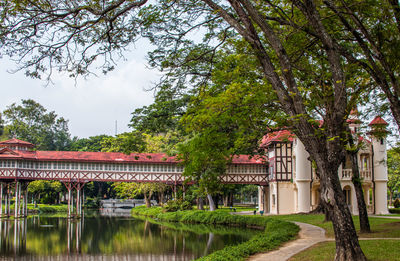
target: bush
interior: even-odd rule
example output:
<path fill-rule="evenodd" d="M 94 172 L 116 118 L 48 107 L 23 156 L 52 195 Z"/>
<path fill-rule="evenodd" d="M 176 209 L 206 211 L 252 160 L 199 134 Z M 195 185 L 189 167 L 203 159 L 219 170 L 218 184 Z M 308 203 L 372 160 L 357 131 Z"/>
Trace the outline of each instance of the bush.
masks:
<path fill-rule="evenodd" d="M 394 202 L 393 204 L 394 208 L 400 208 L 400 200 L 398 197 Z"/>
<path fill-rule="evenodd" d="M 389 212 L 393 214 L 400 214 L 400 208 L 392 208 L 394 209 L 389 209 Z"/>
<path fill-rule="evenodd" d="M 173 212 L 181 210 L 192 210 L 192 206 L 191 202 L 182 200 L 183 199 L 179 199 L 175 200 L 169 200 L 164 206 L 165 211 L 168 212 Z"/>
<path fill-rule="evenodd" d="M 40 213 L 47 213 L 64 212 L 68 212 L 68 206 L 66 205 L 50 205 L 46 206 L 38 206 L 40 207 L 38 209 Z"/>
<path fill-rule="evenodd" d="M 86 198 L 85 207 L 88 208 L 99 208 L 100 206 L 100 200 L 97 198 L 88 198 L 90 197 Z"/>
<path fill-rule="evenodd" d="M 132 209 L 132 213 L 138 215 L 143 215 L 153 217 L 159 220 L 164 221 L 186 223 L 193 223 L 214 224 L 235 226 L 265 228 L 265 233 L 257 234 L 248 241 L 235 246 L 230 246 L 198 259 L 203 261 L 208 260 L 212 261 L 217 260 L 221 261 L 225 260 L 229 261 L 234 260 L 244 260 L 249 256 L 259 252 L 268 251 L 276 248 L 284 242 L 295 238 L 299 231 L 299 227 L 293 223 L 259 216 L 248 216 L 232 215 L 226 212 L 214 212 L 197 210 L 170 212 L 165 212 L 160 208 L 153 208 L 147 209 L 139 207 Z"/>

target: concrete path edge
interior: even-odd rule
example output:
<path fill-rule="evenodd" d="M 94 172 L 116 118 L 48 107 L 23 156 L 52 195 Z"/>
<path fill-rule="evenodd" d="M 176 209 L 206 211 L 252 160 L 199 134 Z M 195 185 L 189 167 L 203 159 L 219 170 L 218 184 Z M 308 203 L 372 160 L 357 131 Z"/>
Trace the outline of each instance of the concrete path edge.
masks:
<path fill-rule="evenodd" d="M 325 230 L 317 226 L 312 225 L 300 222 L 293 222 L 300 227 L 299 238 L 295 240 L 286 243 L 278 249 L 276 250 L 265 253 L 259 253 L 255 255 L 251 256 L 246 260 L 250 261 L 259 261 L 263 260 L 274 261 L 278 261 L 287 260 L 298 253 L 320 242 L 326 241 Z"/>

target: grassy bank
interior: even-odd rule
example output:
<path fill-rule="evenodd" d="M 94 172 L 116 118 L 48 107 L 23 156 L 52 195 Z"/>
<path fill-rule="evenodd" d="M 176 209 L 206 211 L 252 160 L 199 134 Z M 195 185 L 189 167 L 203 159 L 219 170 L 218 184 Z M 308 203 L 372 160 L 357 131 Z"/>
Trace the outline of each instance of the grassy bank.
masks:
<path fill-rule="evenodd" d="M 53 205 L 47 204 L 38 204 L 36 208 L 34 204 L 28 204 L 27 209 L 28 207 L 28 213 L 51 213 L 64 212 L 68 212 L 68 208 L 66 204 Z M 11 204 L 10 207 L 11 212 L 13 213 L 15 208 L 14 204 Z M 3 214 L 4 212 L 4 203 L 3 205 Z"/>
<path fill-rule="evenodd" d="M 359 233 L 359 216 L 353 216 L 353 219 L 359 238 L 369 238 L 372 240 L 360 240 L 360 244 L 368 260 L 399 260 L 398 254 L 400 251 L 400 240 L 392 240 L 389 238 L 400 238 L 400 219 L 394 219 L 375 217 L 369 217 L 372 233 Z M 334 260 L 335 248 L 335 242 L 323 242 L 312 247 L 294 256 L 291 260 Z M 332 238 L 334 237 L 332 222 L 324 222 L 324 215 L 306 214 L 296 214 L 292 215 L 270 216 L 273 219 L 292 221 L 297 221 L 311 224 L 323 228 L 326 232 L 326 236 Z M 375 240 L 372 238 L 378 238 Z"/>
<path fill-rule="evenodd" d="M 368 260 L 381 261 L 399 261 L 400 245 L 400 241 L 396 240 L 360 240 L 360 245 L 362 249 Z M 335 253 L 335 242 L 324 242 L 316 245 L 296 255 L 288 260 L 293 261 L 300 261 L 304 260 L 315 261 L 333 261 Z"/>
<path fill-rule="evenodd" d="M 400 238 L 400 219 L 393 219 L 374 217 L 369 217 L 370 224 L 372 233 L 360 233 L 359 228 L 359 216 L 353 216 L 353 221 L 359 236 L 360 237 L 375 238 L 373 237 L 388 238 Z M 332 222 L 324 222 L 324 216 L 320 214 L 293 214 L 291 215 L 286 215 L 270 216 L 271 218 L 276 219 L 288 221 L 296 221 L 311 224 L 323 228 L 326 232 L 326 236 L 332 238 L 334 237 Z"/>
<path fill-rule="evenodd" d="M 297 236 L 299 229 L 297 225 L 285 221 L 258 216 L 246 216 L 232 215 L 224 211 L 213 212 L 196 210 L 171 212 L 163 213 L 160 207 L 147 208 L 141 207 L 132 209 L 132 214 L 154 218 L 162 221 L 188 223 L 210 224 L 247 227 L 260 228 L 265 229 L 264 233 L 257 233 L 248 241 L 235 246 L 229 246 L 221 250 L 215 252 L 197 260 L 215 260 L 219 261 L 226 260 L 244 260 L 249 256 L 259 252 L 265 252 L 276 248 L 285 242 L 295 238 Z"/>
<path fill-rule="evenodd" d="M 39 204 L 37 209 L 39 213 L 58 213 L 62 212 L 64 213 L 68 212 L 68 205 L 65 204 L 55 205 Z M 28 207 L 29 209 L 29 204 Z"/>

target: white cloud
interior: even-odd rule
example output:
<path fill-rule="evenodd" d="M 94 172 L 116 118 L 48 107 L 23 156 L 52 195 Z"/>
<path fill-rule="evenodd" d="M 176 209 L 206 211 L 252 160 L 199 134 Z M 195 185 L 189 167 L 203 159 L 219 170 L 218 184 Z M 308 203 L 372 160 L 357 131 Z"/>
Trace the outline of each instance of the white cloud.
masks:
<path fill-rule="evenodd" d="M 3 59 L 0 65 L 0 76 L 3 82 L 0 86 L 1 96 L 0 110 L 4 110 L 9 105 L 14 102 L 19 103 L 21 99 L 26 99 L 30 98 L 38 102 L 49 110 L 53 110 L 59 115 L 69 120 L 70 130 L 73 136 L 85 137 L 103 134 L 114 135 L 115 129 L 115 121 L 118 120 L 118 133 L 129 130 L 127 126 L 129 122 L 134 109 L 149 104 L 153 101 L 153 93 L 144 91 L 159 79 L 159 75 L 157 71 L 146 68 L 145 60 L 139 55 L 139 51 L 129 54 L 129 61 L 119 63 L 115 70 L 106 75 L 92 76 L 87 80 L 79 79 L 76 83 L 65 75 L 58 75 L 53 78 L 54 85 L 45 87 L 42 81 L 26 78 L 22 72 L 10 75 L 6 70 L 16 66 L 10 62 Z"/>

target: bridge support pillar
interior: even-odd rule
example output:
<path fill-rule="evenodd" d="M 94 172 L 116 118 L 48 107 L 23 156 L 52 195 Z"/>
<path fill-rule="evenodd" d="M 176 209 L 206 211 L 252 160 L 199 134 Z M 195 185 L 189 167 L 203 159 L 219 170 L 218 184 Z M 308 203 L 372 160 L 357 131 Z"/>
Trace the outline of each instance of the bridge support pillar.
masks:
<path fill-rule="evenodd" d="M 16 218 L 18 218 L 19 214 L 19 210 L 20 196 L 20 185 L 19 181 L 16 181 L 15 184 L 15 198 L 14 209 L 15 213 L 14 216 Z"/>
<path fill-rule="evenodd" d="M 29 181 L 18 181 L 18 179 L 15 183 L 15 201 L 14 208 L 15 206 L 14 213 L 14 218 L 22 218 L 27 216 L 27 188 L 29 184 Z"/>
<path fill-rule="evenodd" d="M 82 190 L 86 182 L 64 182 L 64 184 L 68 191 L 68 218 L 80 218 L 82 215 Z M 74 190 L 76 190 L 76 192 L 75 203 L 74 201 Z M 75 204 L 75 209 L 74 207 Z"/>

